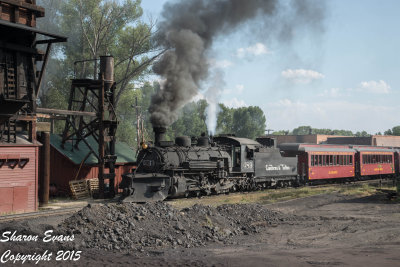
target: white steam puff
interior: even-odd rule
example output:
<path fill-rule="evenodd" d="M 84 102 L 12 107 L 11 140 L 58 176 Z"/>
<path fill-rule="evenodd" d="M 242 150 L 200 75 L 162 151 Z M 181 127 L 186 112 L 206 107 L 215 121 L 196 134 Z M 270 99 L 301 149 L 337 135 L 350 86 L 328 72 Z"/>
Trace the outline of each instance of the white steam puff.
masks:
<path fill-rule="evenodd" d="M 216 130 L 217 124 L 217 116 L 219 112 L 219 108 L 218 104 L 220 96 L 220 92 L 221 92 L 225 85 L 224 78 L 224 74 L 220 69 L 216 69 L 211 77 L 211 85 L 206 92 L 205 95 L 208 105 L 206 111 L 206 122 L 207 128 L 210 134 L 214 135 Z"/>

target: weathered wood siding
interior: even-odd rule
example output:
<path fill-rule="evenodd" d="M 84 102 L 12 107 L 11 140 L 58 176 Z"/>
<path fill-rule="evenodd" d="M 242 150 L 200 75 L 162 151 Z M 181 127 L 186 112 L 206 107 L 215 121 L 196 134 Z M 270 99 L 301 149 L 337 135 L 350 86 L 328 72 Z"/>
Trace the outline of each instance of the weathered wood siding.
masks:
<path fill-rule="evenodd" d="M 17 146 L 19 145 L 10 146 L 4 145 L 6 146 L 0 146 L 0 168 L 0 214 L 22 212 L 29 212 L 36 211 L 38 207 L 38 146 Z M 15 160 L 19 162 L 13 167 Z M 29 161 L 23 166 L 25 160 Z"/>

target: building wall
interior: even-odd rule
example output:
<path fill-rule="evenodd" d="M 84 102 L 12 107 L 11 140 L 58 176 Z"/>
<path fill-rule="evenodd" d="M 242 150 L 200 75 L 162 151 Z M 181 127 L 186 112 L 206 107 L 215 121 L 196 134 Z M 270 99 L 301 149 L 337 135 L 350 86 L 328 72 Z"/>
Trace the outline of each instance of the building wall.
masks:
<path fill-rule="evenodd" d="M 374 136 L 366 137 L 333 137 L 328 139 L 328 143 L 331 144 L 345 144 L 362 145 L 383 146 L 396 147 L 400 147 L 400 136 L 392 136 L 372 135 Z"/>
<path fill-rule="evenodd" d="M 303 143 L 316 144 L 325 143 L 329 137 L 335 137 L 332 135 L 325 135 L 313 134 L 311 135 L 268 135 L 265 137 L 270 138 L 275 138 L 277 141 L 277 145 L 284 143 Z"/>
<path fill-rule="evenodd" d="M 331 144 L 344 144 L 363 145 L 373 145 L 372 138 L 370 137 L 330 137 L 332 138 L 328 138 L 328 143 Z"/>
<path fill-rule="evenodd" d="M 80 169 L 80 165 L 74 163 L 58 151 L 55 148 L 51 147 L 50 155 L 51 161 L 50 179 L 50 183 L 56 186 L 58 193 L 62 195 L 70 195 L 69 181 L 95 178 L 99 178 L 98 177 L 99 170 L 97 166 L 83 165 Z M 119 188 L 118 187 L 122 179 L 122 174 L 130 172 L 135 165 L 132 163 L 128 164 L 122 165 L 116 165 L 115 170 L 116 175 L 115 180 L 115 188 Z"/>
<path fill-rule="evenodd" d="M 396 147 L 400 147 L 400 136 L 388 136 L 374 135 L 372 138 L 372 145 L 379 146 L 387 146 Z"/>
<path fill-rule="evenodd" d="M 0 162 L 4 163 L 0 168 L 0 214 L 27 212 L 32 212 L 37 210 L 38 206 L 38 161 L 39 151 L 38 146 L 31 146 L 5 145 L 0 147 Z M 22 167 L 17 164 L 14 168 L 11 167 L 13 163 L 12 159 L 29 159 L 26 165 Z"/>

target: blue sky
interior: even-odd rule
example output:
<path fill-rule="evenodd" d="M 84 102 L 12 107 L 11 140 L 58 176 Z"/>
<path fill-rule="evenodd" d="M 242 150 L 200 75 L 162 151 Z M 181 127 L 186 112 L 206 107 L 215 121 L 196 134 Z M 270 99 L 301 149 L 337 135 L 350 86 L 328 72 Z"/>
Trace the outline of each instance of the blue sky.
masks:
<path fill-rule="evenodd" d="M 255 36 L 250 37 L 245 31 L 239 30 L 233 34 L 219 38 L 215 43 L 209 56 L 210 62 L 214 67 L 222 70 L 224 74 L 225 86 L 220 89 L 220 102 L 232 107 L 247 106 L 258 106 L 263 109 L 267 120 L 267 128 L 277 130 L 290 130 L 301 125 L 309 125 L 315 128 L 343 129 L 355 131 L 365 130 L 372 134 L 386 130 L 400 124 L 397 112 L 400 95 L 400 17 L 397 13 L 400 9 L 400 1 L 394 0 L 379 1 L 375 0 L 329 0 L 327 4 L 324 32 L 316 34 L 305 34 L 299 31 L 290 45 L 282 45 L 276 41 Z M 165 0 L 142 0 L 142 6 L 146 13 L 151 15 L 155 18 L 159 17 Z M 198 98 L 204 97 L 204 90 L 200 90 Z"/>

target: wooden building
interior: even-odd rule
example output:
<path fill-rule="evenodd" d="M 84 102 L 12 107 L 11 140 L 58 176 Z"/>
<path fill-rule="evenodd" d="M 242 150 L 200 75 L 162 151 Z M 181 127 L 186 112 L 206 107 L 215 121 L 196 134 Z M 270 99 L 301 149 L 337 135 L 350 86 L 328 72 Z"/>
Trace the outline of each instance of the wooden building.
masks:
<path fill-rule="evenodd" d="M 36 28 L 36 19 L 44 16 L 44 8 L 36 5 L 36 0 L 0 0 L 0 214 L 37 211 L 38 205 L 38 178 L 39 144 L 36 140 L 36 101 L 42 81 L 52 43 L 67 41 L 65 37 L 45 32 Z M 39 50 L 39 45 L 45 47 Z"/>
<path fill-rule="evenodd" d="M 90 154 L 90 150 L 83 142 L 79 143 L 78 148 L 74 148 L 70 142 L 67 142 L 63 148 L 61 143 L 62 139 L 59 135 L 52 134 L 50 140 L 51 145 L 50 156 L 51 160 L 50 181 L 51 185 L 56 188 L 59 195 L 70 195 L 69 181 L 85 179 L 98 178 L 99 170 L 97 158 L 92 154 Z M 122 178 L 122 174 L 130 172 L 136 165 L 136 156 L 134 151 L 126 144 L 121 142 L 116 143 L 115 151 L 117 158 L 115 166 L 115 187 L 117 190 Z M 85 140 L 97 151 L 98 147 L 98 143 L 91 137 Z"/>
<path fill-rule="evenodd" d="M 32 143 L 23 138 L 18 136 L 16 143 L 0 143 L 0 213 L 1 215 L 13 213 L 28 212 L 36 211 L 38 207 L 38 173 L 39 143 Z"/>
<path fill-rule="evenodd" d="M 328 135 L 316 134 L 311 134 L 307 135 L 271 135 L 261 136 L 256 140 L 260 139 L 262 143 L 262 139 L 267 139 L 274 138 L 276 141 L 276 145 L 279 145 L 285 143 L 298 143 L 319 144 L 323 144 L 327 142 L 328 138 L 339 137 L 341 136 Z"/>
<path fill-rule="evenodd" d="M 327 139 L 327 143 L 330 144 L 345 144 L 362 145 L 377 146 L 381 146 L 400 147 L 400 136 L 396 136 L 376 135 L 371 135 L 373 136 L 365 137 L 330 137 Z"/>

